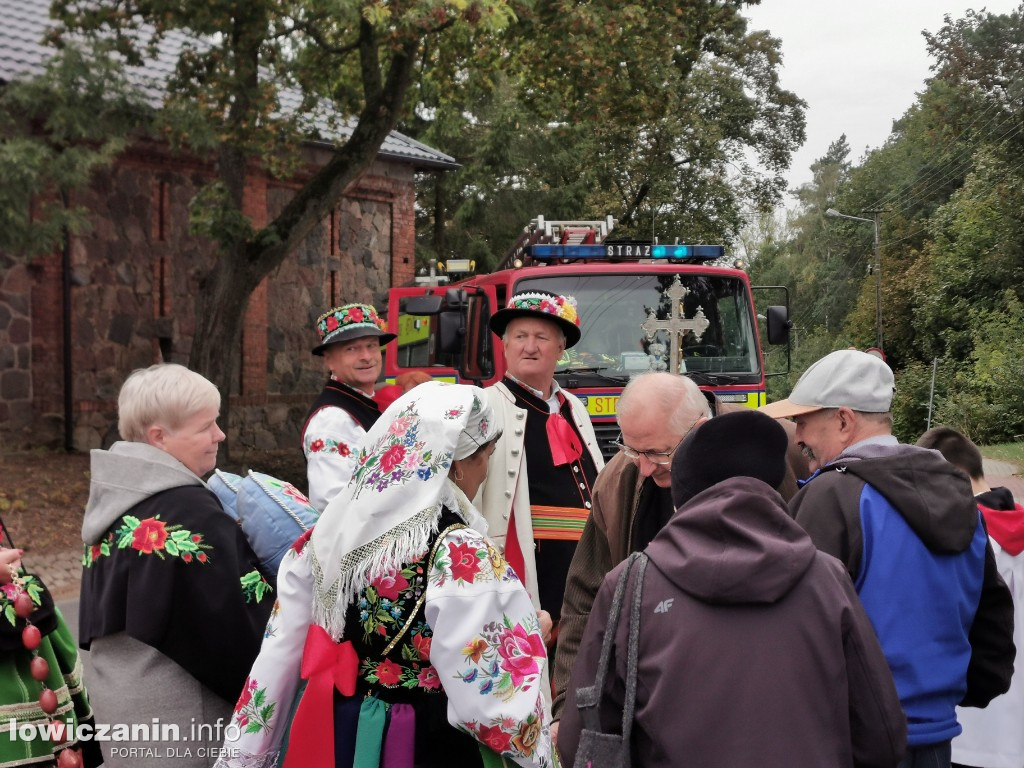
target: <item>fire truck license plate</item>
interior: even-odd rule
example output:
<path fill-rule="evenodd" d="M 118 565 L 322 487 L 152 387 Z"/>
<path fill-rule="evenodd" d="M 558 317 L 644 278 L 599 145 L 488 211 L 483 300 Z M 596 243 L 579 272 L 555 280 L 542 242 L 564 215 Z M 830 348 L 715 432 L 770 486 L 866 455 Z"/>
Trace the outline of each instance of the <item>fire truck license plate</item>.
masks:
<path fill-rule="evenodd" d="M 616 415 L 616 406 L 619 396 L 597 396 L 591 395 L 587 397 L 586 407 L 589 415 L 606 416 Z"/>

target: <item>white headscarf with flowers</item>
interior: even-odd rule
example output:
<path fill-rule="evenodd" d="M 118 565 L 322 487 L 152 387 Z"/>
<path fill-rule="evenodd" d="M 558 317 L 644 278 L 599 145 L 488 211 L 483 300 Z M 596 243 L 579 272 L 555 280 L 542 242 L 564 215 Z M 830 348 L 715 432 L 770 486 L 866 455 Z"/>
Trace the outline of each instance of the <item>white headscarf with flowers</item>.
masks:
<path fill-rule="evenodd" d="M 470 456 L 498 434 L 492 411 L 481 388 L 433 381 L 418 385 L 391 404 L 367 433 L 357 457 L 357 467 L 349 484 L 330 502 L 314 528 L 310 544 L 315 587 L 313 617 L 338 642 L 344 632 L 345 612 L 356 595 L 375 579 L 423 555 L 436 530 L 443 505 L 456 512 L 470 502 L 447 477 L 452 461 Z"/>

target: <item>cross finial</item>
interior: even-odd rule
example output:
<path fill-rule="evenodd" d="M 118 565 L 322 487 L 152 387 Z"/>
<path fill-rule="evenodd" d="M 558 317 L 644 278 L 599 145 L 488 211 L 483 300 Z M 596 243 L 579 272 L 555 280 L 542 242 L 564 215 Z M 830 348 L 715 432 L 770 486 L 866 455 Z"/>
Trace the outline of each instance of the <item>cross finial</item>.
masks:
<path fill-rule="evenodd" d="M 699 342 L 710 324 L 700 306 L 692 319 L 685 319 L 683 301 L 690 291 L 682 285 L 678 273 L 665 293 L 670 299 L 669 316 L 666 320 L 659 320 L 654 309 L 650 310 L 647 320 L 641 326 L 647 336 L 648 342 L 652 341 L 659 330 L 669 331 L 670 345 L 670 372 L 680 374 L 680 364 L 682 357 L 682 337 L 685 332 L 692 331 Z"/>

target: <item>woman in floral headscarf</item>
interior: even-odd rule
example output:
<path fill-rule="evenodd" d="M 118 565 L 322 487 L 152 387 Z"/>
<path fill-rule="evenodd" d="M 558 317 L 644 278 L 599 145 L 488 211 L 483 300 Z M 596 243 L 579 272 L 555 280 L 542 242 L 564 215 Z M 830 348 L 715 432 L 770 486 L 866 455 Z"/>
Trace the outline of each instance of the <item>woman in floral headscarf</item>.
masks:
<path fill-rule="evenodd" d="M 499 434 L 480 388 L 428 381 L 393 402 L 365 437 L 352 481 L 329 505 L 313 531 L 299 540 L 285 558 L 278 579 L 279 597 L 262 649 L 236 707 L 218 767 L 274 766 L 283 750 L 285 768 L 457 766 L 502 764 L 499 755 L 525 767 L 553 764 L 541 688 L 546 656 L 537 617 L 524 587 L 484 534 L 486 525 L 470 501 L 486 475 L 488 459 Z M 305 680 L 293 719 L 289 709 Z"/>

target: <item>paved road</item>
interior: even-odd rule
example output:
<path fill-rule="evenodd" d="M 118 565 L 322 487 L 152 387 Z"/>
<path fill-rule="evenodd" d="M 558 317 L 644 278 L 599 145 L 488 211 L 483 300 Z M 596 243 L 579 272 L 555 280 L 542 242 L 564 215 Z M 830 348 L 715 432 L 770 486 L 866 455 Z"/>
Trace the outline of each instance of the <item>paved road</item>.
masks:
<path fill-rule="evenodd" d="M 997 487 L 1001 486 L 1009 488 L 1018 503 L 1024 504 L 1024 471 L 1011 463 L 987 459 L 983 459 L 983 466 L 987 480 L 992 487 Z"/>
<path fill-rule="evenodd" d="M 76 594 L 76 596 L 57 602 L 58 607 L 77 642 L 78 638 L 79 608 L 79 600 Z M 81 651 L 82 656 L 86 656 L 87 652 Z"/>

